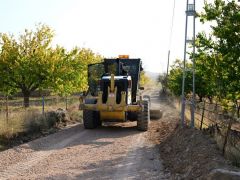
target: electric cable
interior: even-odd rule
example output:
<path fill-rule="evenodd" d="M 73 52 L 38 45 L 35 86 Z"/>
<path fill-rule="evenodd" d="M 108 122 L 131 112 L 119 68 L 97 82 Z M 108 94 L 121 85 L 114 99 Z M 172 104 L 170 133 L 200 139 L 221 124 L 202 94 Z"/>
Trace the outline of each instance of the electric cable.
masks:
<path fill-rule="evenodd" d="M 169 44 L 168 48 L 170 52 L 170 50 L 172 41 L 173 30 L 174 24 L 175 12 L 176 0 L 174 0 L 172 14 L 171 24 L 170 29 Z"/>

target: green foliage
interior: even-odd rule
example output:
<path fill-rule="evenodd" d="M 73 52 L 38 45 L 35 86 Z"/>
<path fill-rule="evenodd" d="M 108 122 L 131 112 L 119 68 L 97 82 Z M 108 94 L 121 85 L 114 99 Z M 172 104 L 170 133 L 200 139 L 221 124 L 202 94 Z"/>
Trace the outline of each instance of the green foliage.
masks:
<path fill-rule="evenodd" d="M 140 75 L 140 86 L 143 86 L 150 82 L 150 79 L 143 70 L 142 72 L 141 70 Z"/>
<path fill-rule="evenodd" d="M 53 71 L 52 76 L 50 81 L 53 86 L 54 91 L 63 96 L 68 95 L 74 92 L 84 91 L 88 89 L 87 80 L 87 65 L 90 64 L 96 63 L 101 61 L 102 57 L 100 55 L 96 55 L 89 49 L 83 49 L 77 48 L 77 47 L 72 50 L 68 52 L 63 48 L 61 47 L 57 47 L 56 50 L 56 60 L 57 62 L 53 69 Z"/>
<path fill-rule="evenodd" d="M 182 67 L 183 69 L 182 62 L 180 60 L 176 60 L 172 66 L 171 67 L 171 68 L 168 79 L 168 87 L 174 94 L 179 96 L 181 95 L 181 91 L 182 77 L 183 76 L 182 73 Z"/>
<path fill-rule="evenodd" d="M 1 34 L 0 39 L 1 46 L 0 63 L 0 76 L 2 77 L 1 82 L 4 88 L 3 91 L 9 90 L 9 88 L 12 93 L 15 90 L 20 89 L 25 97 L 29 96 L 31 92 L 39 88 L 46 86 L 48 82 L 47 79 L 51 73 L 49 69 L 51 66 L 51 57 L 53 50 L 49 47 L 53 37 L 53 31 L 47 26 L 43 25 L 39 25 L 35 32 L 27 30 L 17 39 L 12 36 L 5 34 Z"/>
<path fill-rule="evenodd" d="M 220 0 L 215 0 L 213 4 L 209 4 L 205 2 L 204 12 L 200 13 L 200 19 L 202 22 L 211 21 L 214 25 L 211 26 L 212 31 L 208 36 L 204 33 L 198 34 L 196 44 L 198 48 L 197 59 L 197 65 L 204 76 L 208 77 L 208 81 L 211 85 L 212 91 L 216 92 L 215 95 L 217 95 L 219 99 L 229 99 L 234 100 L 240 97 L 240 92 L 239 86 L 240 82 L 240 18 L 240 8 L 235 1 L 227 2 Z"/>
<path fill-rule="evenodd" d="M 178 96 L 180 96 L 182 93 L 182 84 L 183 70 L 182 72 L 183 66 L 183 62 L 180 60 L 176 60 L 172 66 L 170 72 L 168 76 L 165 74 L 159 76 L 158 81 L 162 84 L 163 90 L 166 90 L 168 88 L 174 94 Z M 206 82 L 203 78 L 200 71 L 196 71 L 195 74 L 195 80 L 196 92 L 201 99 L 203 98 L 203 97 L 208 95 L 206 90 L 207 86 L 206 85 L 205 86 Z M 185 94 L 188 94 L 192 92 L 192 72 L 188 71 L 185 74 L 185 82 L 186 80 L 185 87 Z M 192 68 L 192 66 L 190 63 L 186 63 L 186 68 Z"/>
<path fill-rule="evenodd" d="M 209 98 L 211 100 L 215 97 L 222 102 L 223 105 L 235 104 L 238 109 L 240 109 L 239 99 L 240 99 L 240 33 L 240 6 L 234 1 L 227 2 L 222 0 L 216 0 L 212 3 L 207 3 L 206 0 L 203 12 L 198 14 L 202 23 L 211 22 L 211 31 L 208 35 L 204 32 L 198 33 L 196 41 L 197 52 L 195 56 L 196 68 L 196 93 L 200 98 L 205 97 Z M 175 95 L 181 95 L 182 73 L 182 62 L 177 60 L 170 71 L 169 80 L 169 87 Z M 186 77 L 186 93 L 191 93 L 191 85 L 192 77 L 191 73 L 187 72 Z M 186 67 L 192 67 L 187 62 Z"/>
<path fill-rule="evenodd" d="M 29 107 L 29 97 L 32 92 L 38 89 L 52 89 L 59 94 L 64 96 L 75 92 L 82 91 L 87 89 L 87 64 L 94 63 L 101 61 L 102 57 L 93 53 L 90 49 L 81 49 L 76 47 L 69 51 L 59 46 L 52 48 L 51 44 L 54 34 L 53 30 L 48 26 L 39 24 L 35 31 L 26 29 L 24 33 L 17 38 L 12 35 L 6 34 L 0 34 L 0 91 L 8 95 L 20 90 L 23 94 L 25 107 Z"/>

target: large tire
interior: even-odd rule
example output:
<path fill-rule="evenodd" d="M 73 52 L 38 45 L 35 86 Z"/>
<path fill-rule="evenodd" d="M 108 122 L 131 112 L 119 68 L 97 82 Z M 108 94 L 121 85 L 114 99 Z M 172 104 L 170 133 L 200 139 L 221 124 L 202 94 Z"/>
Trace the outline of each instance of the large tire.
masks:
<path fill-rule="evenodd" d="M 150 120 L 150 116 L 149 101 L 145 100 L 143 102 L 143 109 L 142 111 L 138 113 L 137 124 L 137 129 L 141 131 L 147 131 L 149 126 Z"/>
<path fill-rule="evenodd" d="M 149 109 L 151 109 L 151 97 L 148 95 L 143 95 L 143 100 L 148 100 L 149 102 Z"/>
<path fill-rule="evenodd" d="M 93 129 L 97 127 L 102 125 L 102 123 L 100 119 L 100 113 L 98 111 L 84 110 L 83 113 L 83 117 L 84 127 L 87 129 Z M 95 104 L 97 103 L 97 99 L 85 99 L 85 104 Z"/>
<path fill-rule="evenodd" d="M 98 125 L 98 121 L 96 116 L 96 112 L 94 111 L 88 110 L 84 110 L 83 113 L 83 119 L 84 127 L 87 129 L 93 129 L 97 127 Z"/>

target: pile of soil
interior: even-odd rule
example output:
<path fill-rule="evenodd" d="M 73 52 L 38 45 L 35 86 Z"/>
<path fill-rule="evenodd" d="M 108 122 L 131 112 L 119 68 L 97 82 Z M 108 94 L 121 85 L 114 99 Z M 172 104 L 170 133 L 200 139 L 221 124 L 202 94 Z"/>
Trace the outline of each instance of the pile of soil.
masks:
<path fill-rule="evenodd" d="M 237 168 L 231 165 L 231 163 L 224 158 L 221 151 L 218 147 L 215 141 L 205 132 L 199 130 L 186 127 L 182 128 L 179 124 L 180 120 L 179 118 L 179 114 L 174 107 L 171 102 L 165 100 L 161 102 L 161 108 L 163 111 L 163 116 L 160 120 L 156 121 L 152 121 L 150 126 L 150 130 L 148 131 L 149 139 L 159 145 L 160 153 L 160 157 L 163 161 L 163 165 L 165 170 L 166 175 L 171 179 L 240 179 L 240 169 Z"/>
<path fill-rule="evenodd" d="M 170 171 L 171 176 L 175 179 L 182 178 L 192 179 L 199 178 L 208 179 L 206 178 L 214 179 L 223 175 L 228 178 L 232 180 L 232 174 L 234 169 L 238 173 L 237 177 L 240 178 L 239 170 L 231 165 L 229 161 L 228 161 L 222 156 L 221 152 L 218 148 L 216 142 L 209 137 L 209 136 L 198 130 L 194 129 L 186 128 L 188 127 L 183 128 L 176 124 L 175 129 L 171 128 L 172 132 L 169 132 L 167 136 L 165 132 L 160 132 L 160 136 L 163 134 L 168 137 L 163 139 L 165 140 L 160 143 L 160 155 L 163 160 L 163 164 L 166 170 L 166 172 Z M 221 173 L 214 170 L 223 170 L 227 172 Z M 165 123 L 159 123 L 162 124 L 167 124 Z M 172 127 L 174 127 L 172 122 Z"/>
<path fill-rule="evenodd" d="M 225 163 L 218 152 L 214 143 L 209 141 L 199 132 L 193 129 L 181 128 L 178 126 L 160 146 L 160 151 L 161 157 L 164 161 L 164 165 L 166 169 L 170 170 L 172 175 L 177 178 L 198 178 L 205 174 L 207 174 L 214 168 Z"/>

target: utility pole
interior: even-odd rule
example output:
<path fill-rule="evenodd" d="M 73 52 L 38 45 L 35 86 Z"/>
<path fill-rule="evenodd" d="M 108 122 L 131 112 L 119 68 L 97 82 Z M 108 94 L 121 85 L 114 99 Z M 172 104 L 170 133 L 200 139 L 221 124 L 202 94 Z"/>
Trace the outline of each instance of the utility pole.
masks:
<path fill-rule="evenodd" d="M 195 5 L 195 0 L 187 0 L 186 7 L 186 12 L 185 31 L 185 35 L 184 50 L 183 69 L 182 87 L 181 108 L 181 125 L 184 126 L 185 126 L 185 107 L 187 103 L 191 105 L 191 121 L 190 125 L 193 129 L 194 125 L 194 121 L 195 103 L 195 20 L 196 16 Z M 185 84 L 191 82 L 185 82 L 186 73 L 190 71 L 191 73 L 192 71 L 192 96 L 190 101 L 187 101 L 185 95 Z M 186 67 L 187 56 L 187 52 L 188 44 L 191 44 L 192 54 L 192 68 L 190 69 Z M 193 25 L 192 30 L 192 36 L 190 39 L 188 36 L 188 31 L 189 29 L 188 24 L 189 18 L 192 18 Z"/>
<path fill-rule="evenodd" d="M 168 77 L 169 70 L 169 66 L 170 54 L 170 49 L 168 52 L 168 57 L 167 68 L 167 72 L 166 76 Z"/>
<path fill-rule="evenodd" d="M 168 86 L 168 80 L 169 68 L 170 54 L 170 49 L 168 52 L 168 56 L 167 69 L 166 78 L 165 76 L 166 80 L 165 78 L 166 84 L 165 83 L 166 88 L 165 86 L 166 90 Z"/>

